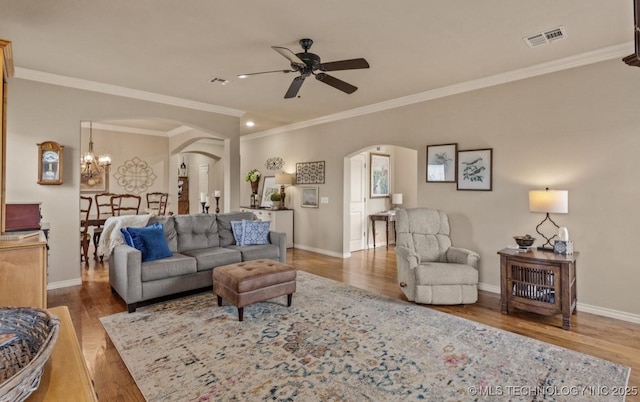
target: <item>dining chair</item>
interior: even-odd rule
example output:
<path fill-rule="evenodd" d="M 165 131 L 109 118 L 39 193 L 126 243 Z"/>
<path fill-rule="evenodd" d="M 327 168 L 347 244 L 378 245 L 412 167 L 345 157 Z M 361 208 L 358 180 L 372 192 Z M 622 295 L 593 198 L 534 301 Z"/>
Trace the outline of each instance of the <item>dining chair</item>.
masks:
<path fill-rule="evenodd" d="M 159 215 L 166 215 L 166 210 L 168 199 L 168 193 L 156 192 L 146 193 L 147 209 L 151 210 Z"/>
<path fill-rule="evenodd" d="M 80 229 L 80 244 L 82 253 L 81 254 L 81 262 L 84 257 L 84 262 L 88 264 L 88 251 L 89 245 L 91 241 L 91 237 L 88 231 L 88 222 L 92 204 L 94 200 L 90 197 L 80 196 L 80 220 L 81 224 Z"/>
<path fill-rule="evenodd" d="M 113 216 L 130 215 L 138 215 L 141 203 L 141 197 L 137 195 L 129 194 L 120 194 L 111 196 L 111 208 Z"/>
<path fill-rule="evenodd" d="M 104 193 L 95 194 L 94 196 L 97 212 L 96 218 L 99 222 L 103 221 L 112 216 L 113 216 L 111 206 L 111 198 L 115 193 L 106 192 Z M 94 227 L 93 232 L 94 255 L 97 259 L 97 248 L 98 242 L 103 230 L 102 224 L 99 224 Z"/>

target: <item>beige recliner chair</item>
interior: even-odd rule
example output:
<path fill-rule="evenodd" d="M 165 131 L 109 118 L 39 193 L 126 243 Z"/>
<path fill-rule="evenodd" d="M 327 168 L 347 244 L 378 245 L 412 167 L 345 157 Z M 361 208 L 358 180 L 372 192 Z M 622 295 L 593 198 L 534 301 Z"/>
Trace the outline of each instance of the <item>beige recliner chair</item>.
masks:
<path fill-rule="evenodd" d="M 477 302 L 478 267 L 479 255 L 472 251 L 451 246 L 449 221 L 447 214 L 439 210 L 423 208 L 416 208 L 396 211 L 396 252 L 398 281 L 403 292 L 409 300 L 424 304 L 468 304 Z"/>

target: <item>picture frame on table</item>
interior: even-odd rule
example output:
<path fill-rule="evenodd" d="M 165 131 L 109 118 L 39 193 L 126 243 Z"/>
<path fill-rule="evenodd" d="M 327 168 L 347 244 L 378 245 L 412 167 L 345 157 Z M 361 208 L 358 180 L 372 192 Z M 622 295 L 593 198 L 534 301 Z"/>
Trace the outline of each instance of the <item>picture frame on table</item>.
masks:
<path fill-rule="evenodd" d="M 426 182 L 445 183 L 453 183 L 457 181 L 457 143 L 452 143 L 448 144 L 427 145 L 426 162 Z"/>
<path fill-rule="evenodd" d="M 457 190 L 486 191 L 492 191 L 492 175 L 493 165 L 492 148 L 480 149 L 458 151 L 457 186 Z"/>
<path fill-rule="evenodd" d="M 271 200 L 271 195 L 276 192 L 280 192 L 280 188 L 275 182 L 275 176 L 265 176 L 262 181 L 263 181 L 262 193 L 260 201 L 260 208 L 272 208 L 273 204 Z"/>
<path fill-rule="evenodd" d="M 371 153 L 370 156 L 370 198 L 380 198 L 389 197 L 390 193 L 390 155 L 383 154 Z"/>
<path fill-rule="evenodd" d="M 308 208 L 319 208 L 319 190 L 318 186 L 300 186 L 301 196 L 301 207 Z"/>

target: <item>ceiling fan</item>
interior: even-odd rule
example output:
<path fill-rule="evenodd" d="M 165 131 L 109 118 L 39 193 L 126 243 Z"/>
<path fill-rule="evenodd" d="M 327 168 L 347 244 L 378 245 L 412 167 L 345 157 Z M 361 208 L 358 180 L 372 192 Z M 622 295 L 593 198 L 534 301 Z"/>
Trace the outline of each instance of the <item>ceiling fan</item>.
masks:
<path fill-rule="evenodd" d="M 318 80 L 348 94 L 355 92 L 358 88 L 346 82 L 325 73 L 327 71 L 334 71 L 369 68 L 368 62 L 363 58 L 352 59 L 323 63 L 318 55 L 308 52 L 313 43 L 312 39 L 305 38 L 298 41 L 305 52 L 295 53 L 286 47 L 271 46 L 274 50 L 290 61 L 291 70 L 276 70 L 244 74 L 238 75 L 238 78 L 245 78 L 249 76 L 270 73 L 275 73 L 279 72 L 284 73 L 298 72 L 300 75 L 294 78 L 284 97 L 285 99 L 296 97 L 305 79 L 312 74 Z"/>

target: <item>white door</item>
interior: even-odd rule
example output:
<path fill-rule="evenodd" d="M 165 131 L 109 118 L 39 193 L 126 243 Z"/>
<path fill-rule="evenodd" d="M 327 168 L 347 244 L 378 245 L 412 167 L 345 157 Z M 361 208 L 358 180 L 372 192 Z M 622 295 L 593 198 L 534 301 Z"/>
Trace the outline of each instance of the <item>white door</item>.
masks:
<path fill-rule="evenodd" d="M 366 201 L 365 186 L 366 174 L 365 155 L 361 154 L 351 158 L 351 183 L 350 206 L 350 251 L 352 252 L 364 249 L 365 246 L 367 226 L 366 221 Z"/>

